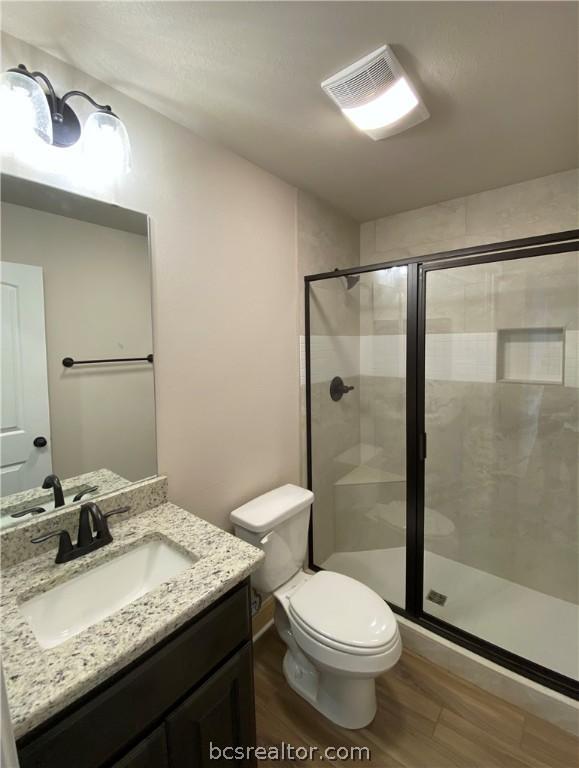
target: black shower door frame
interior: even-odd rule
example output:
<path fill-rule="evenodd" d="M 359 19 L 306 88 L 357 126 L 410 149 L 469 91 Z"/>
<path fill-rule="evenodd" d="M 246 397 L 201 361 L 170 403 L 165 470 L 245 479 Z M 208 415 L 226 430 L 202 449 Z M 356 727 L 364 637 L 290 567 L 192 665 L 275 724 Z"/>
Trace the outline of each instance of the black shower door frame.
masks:
<path fill-rule="evenodd" d="M 310 285 L 316 281 L 362 274 L 398 267 L 407 267 L 406 452 L 407 508 L 405 608 L 389 603 L 392 610 L 413 622 L 483 657 L 572 698 L 579 699 L 579 687 L 577 681 L 502 648 L 428 614 L 423 609 L 424 551 L 424 497 L 425 463 L 428 449 L 425 428 L 425 359 L 426 277 L 429 272 L 457 267 L 533 257 L 579 250 L 579 229 L 571 230 L 398 260 L 305 276 L 305 368 L 308 489 L 313 490 L 312 450 L 310 314 Z M 313 528 L 314 502 L 309 530 L 309 568 L 315 571 L 321 570 L 313 560 Z"/>

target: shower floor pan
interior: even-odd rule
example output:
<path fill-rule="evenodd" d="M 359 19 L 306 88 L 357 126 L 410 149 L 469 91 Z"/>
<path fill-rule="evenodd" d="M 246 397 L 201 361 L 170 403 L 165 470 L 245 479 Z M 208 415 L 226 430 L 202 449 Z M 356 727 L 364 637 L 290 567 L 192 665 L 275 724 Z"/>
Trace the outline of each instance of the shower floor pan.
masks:
<path fill-rule="evenodd" d="M 472 634 L 541 665 L 575 679 L 579 679 L 579 659 L 577 653 L 579 642 L 579 606 L 432 553 L 425 552 L 425 596 L 432 590 L 447 597 L 443 606 L 430 601 L 425 601 L 425 610 L 431 615 Z M 400 606 L 404 605 L 404 582 L 400 575 L 405 573 L 405 547 L 389 549 L 334 553 L 323 563 L 323 567 L 360 580 L 390 602 Z"/>

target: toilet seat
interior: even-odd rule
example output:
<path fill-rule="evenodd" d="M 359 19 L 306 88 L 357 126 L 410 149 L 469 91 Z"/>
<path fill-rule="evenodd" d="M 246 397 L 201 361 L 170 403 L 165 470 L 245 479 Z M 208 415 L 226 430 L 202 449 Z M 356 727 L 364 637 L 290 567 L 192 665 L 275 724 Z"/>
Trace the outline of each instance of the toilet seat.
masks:
<path fill-rule="evenodd" d="M 398 632 L 394 632 L 389 642 L 382 646 L 370 648 L 355 646 L 325 637 L 303 622 L 294 614 L 290 611 L 289 617 L 294 631 L 299 629 L 299 634 L 317 643 L 325 648 L 331 649 L 354 656 L 375 656 L 389 651 L 398 641 Z"/>
<path fill-rule="evenodd" d="M 288 597 L 288 616 L 302 635 L 326 647 L 344 653 L 361 656 L 379 655 L 389 650 L 398 641 L 398 630 L 396 620 L 389 606 L 373 591 L 359 582 L 346 576 L 328 571 L 320 571 L 303 583 Z"/>

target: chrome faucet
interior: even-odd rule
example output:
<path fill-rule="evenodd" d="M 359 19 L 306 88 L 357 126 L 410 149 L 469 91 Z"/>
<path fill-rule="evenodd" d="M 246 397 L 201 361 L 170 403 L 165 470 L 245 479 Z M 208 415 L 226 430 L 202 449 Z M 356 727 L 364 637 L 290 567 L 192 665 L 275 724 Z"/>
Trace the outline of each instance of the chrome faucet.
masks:
<path fill-rule="evenodd" d="M 65 563 L 96 550 L 113 541 L 108 524 L 108 518 L 113 515 L 129 511 L 129 506 L 119 508 L 107 513 L 103 513 L 95 502 L 87 502 L 80 507 L 77 540 L 76 544 L 73 544 L 69 533 L 66 529 L 56 530 L 31 539 L 31 543 L 38 544 L 54 537 L 59 537 L 59 545 L 54 563 Z"/>

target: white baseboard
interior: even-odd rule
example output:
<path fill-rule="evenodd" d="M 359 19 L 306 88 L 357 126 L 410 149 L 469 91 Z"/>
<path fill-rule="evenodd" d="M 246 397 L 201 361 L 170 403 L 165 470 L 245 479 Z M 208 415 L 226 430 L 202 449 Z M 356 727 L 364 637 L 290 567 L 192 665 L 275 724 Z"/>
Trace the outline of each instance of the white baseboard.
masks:
<path fill-rule="evenodd" d="M 259 639 L 262 635 L 272 627 L 274 623 L 274 619 L 271 619 L 259 630 L 253 635 L 253 642 L 254 642 Z"/>

